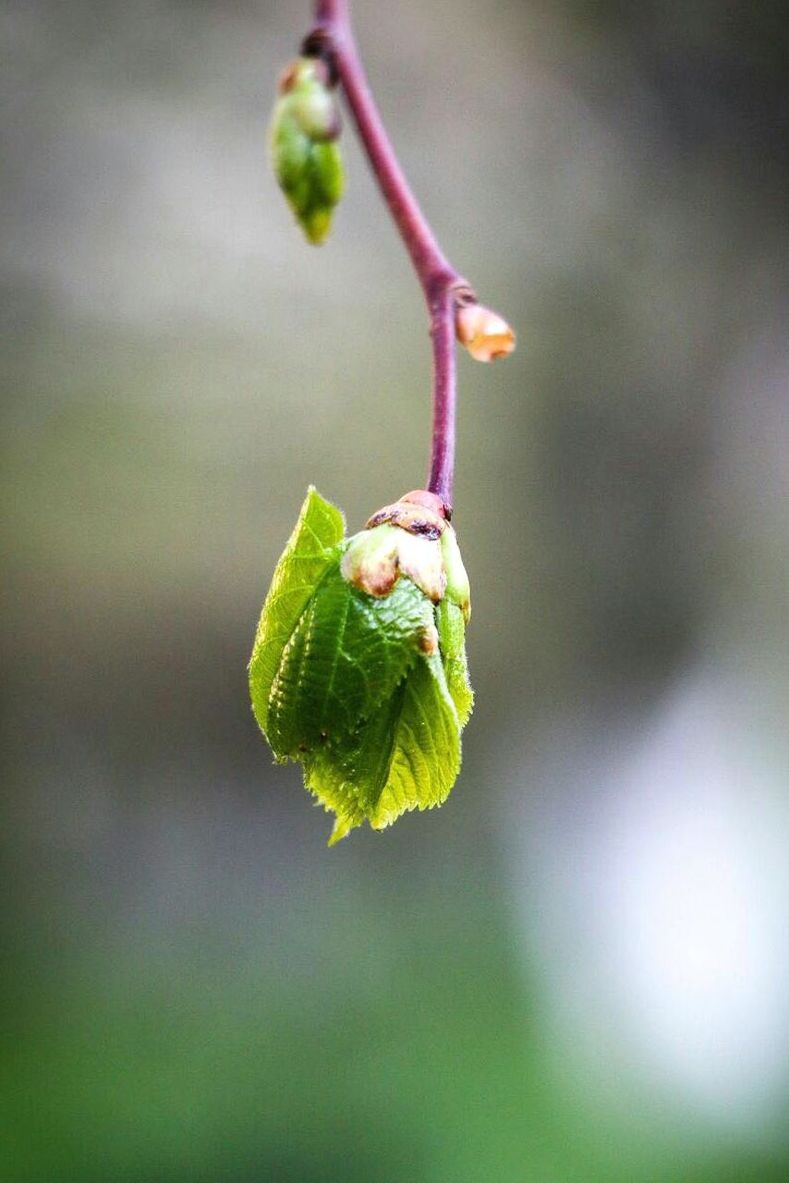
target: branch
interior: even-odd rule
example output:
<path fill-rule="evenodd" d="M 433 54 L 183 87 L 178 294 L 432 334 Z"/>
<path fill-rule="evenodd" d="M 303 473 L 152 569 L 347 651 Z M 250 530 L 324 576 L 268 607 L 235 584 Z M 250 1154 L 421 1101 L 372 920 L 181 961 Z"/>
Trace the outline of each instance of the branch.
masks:
<path fill-rule="evenodd" d="M 332 88 L 341 83 L 371 166 L 419 278 L 429 311 L 433 358 L 433 420 L 428 490 L 414 490 L 371 516 L 362 530 L 345 540 L 342 513 L 310 488 L 296 527 L 279 562 L 262 611 L 250 666 L 250 689 L 255 715 L 278 760 L 295 759 L 303 764 L 305 785 L 337 817 L 330 845 L 366 820 L 380 830 L 409 809 L 433 807 L 446 800 L 461 766 L 461 734 L 473 706 L 473 692 L 468 680 L 464 638 L 470 610 L 469 584 L 450 519 L 455 446 L 456 338 L 480 361 L 512 352 L 515 334 L 499 316 L 483 307 L 443 254 L 403 174 L 367 84 L 350 25 L 347 0 L 315 0 L 315 23 L 297 59 L 282 74 L 271 126 L 272 161 L 277 180 L 309 242 L 324 242 L 343 189 L 344 173 L 337 139 L 341 127 Z M 387 655 L 386 688 L 381 683 L 381 653 Z"/>
<path fill-rule="evenodd" d="M 379 186 L 410 256 L 423 291 L 429 312 L 433 350 L 433 421 L 431 461 L 427 487 L 450 506 L 452 498 L 455 434 L 456 385 L 454 339 L 455 296 L 473 300 L 473 296 L 458 272 L 446 259 L 402 171 L 370 90 L 351 29 L 346 0 L 318 0 L 315 12 L 315 26 L 303 45 L 306 52 L 319 52 L 329 60 L 343 88 L 362 143 Z"/>
<path fill-rule="evenodd" d="M 514 335 L 508 325 L 488 309 L 478 305 L 474 292 L 444 255 L 402 171 L 371 92 L 355 42 L 346 0 L 315 0 L 315 25 L 303 44 L 304 54 L 324 57 L 343 89 L 364 149 L 379 186 L 409 254 L 424 294 L 430 319 L 433 359 L 433 413 L 431 459 L 427 489 L 439 496 L 451 511 L 454 469 L 456 401 L 455 333 L 480 361 L 507 354 L 514 348 Z"/>

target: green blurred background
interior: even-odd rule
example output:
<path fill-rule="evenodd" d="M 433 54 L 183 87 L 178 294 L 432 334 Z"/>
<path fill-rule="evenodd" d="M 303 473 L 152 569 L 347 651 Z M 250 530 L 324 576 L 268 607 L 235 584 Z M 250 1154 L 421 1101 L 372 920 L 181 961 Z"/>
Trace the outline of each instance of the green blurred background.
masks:
<path fill-rule="evenodd" d="M 260 0 L 6 0 L 3 6 L 3 485 L 5 512 L 3 1038 L 0 1053 L 0 1177 L 10 1183 L 686 1183 L 772 1183 L 789 1178 L 789 598 L 787 21 L 780 5 L 440 0 L 354 4 L 359 40 L 400 156 L 449 256 L 520 332 L 516 356 L 487 369 L 461 357 L 456 523 L 475 592 L 469 652 L 479 705 L 465 736 L 465 768 L 447 807 L 325 849 L 330 821 L 303 793 L 297 768 L 275 769 L 248 707 L 245 669 L 260 603 L 309 481 L 345 510 L 350 527 L 425 477 L 429 423 L 429 351 L 420 292 L 351 134 L 345 136 L 350 187 L 327 247 L 305 246 L 266 168 L 266 125 L 277 75 L 309 25 L 308 5 Z"/>

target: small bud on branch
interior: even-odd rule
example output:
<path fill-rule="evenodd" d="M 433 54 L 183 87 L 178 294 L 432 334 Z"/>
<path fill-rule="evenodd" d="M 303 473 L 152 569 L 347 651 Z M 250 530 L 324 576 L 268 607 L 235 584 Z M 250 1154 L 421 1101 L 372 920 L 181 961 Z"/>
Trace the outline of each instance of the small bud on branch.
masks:
<path fill-rule="evenodd" d="M 460 306 L 456 313 L 455 325 L 457 338 L 475 360 L 487 362 L 506 356 L 514 351 L 516 342 L 515 333 L 502 317 L 483 305 L 473 303 Z"/>
<path fill-rule="evenodd" d="M 329 84 L 329 71 L 320 59 L 302 57 L 289 65 L 279 79 L 280 96 L 273 111 L 270 134 L 272 163 L 278 182 L 309 241 L 317 245 L 324 241 L 330 230 L 333 211 L 341 198 L 344 187 L 342 159 L 337 141 L 341 128 L 340 113 Z"/>

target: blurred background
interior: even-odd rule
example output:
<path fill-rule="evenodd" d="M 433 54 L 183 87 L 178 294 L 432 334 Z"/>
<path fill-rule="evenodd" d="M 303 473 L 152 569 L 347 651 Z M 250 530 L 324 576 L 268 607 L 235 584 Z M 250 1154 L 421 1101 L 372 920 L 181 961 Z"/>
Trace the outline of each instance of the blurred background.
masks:
<path fill-rule="evenodd" d="M 331 821 L 302 791 L 298 768 L 276 768 L 249 711 L 245 670 L 260 604 L 309 482 L 342 507 L 353 530 L 376 508 L 425 480 L 429 425 L 429 348 L 420 293 L 349 128 L 345 137 L 349 187 L 328 246 L 304 244 L 266 167 L 266 128 L 277 76 L 309 26 L 309 4 L 244 0 L 5 0 L 2 246 L 5 671 L 0 1176 L 11 1183 L 527 1183 L 776 1183 L 789 1177 L 789 495 L 788 26 L 780 5 L 440 0 L 354 4 L 359 43 L 401 159 L 449 256 L 520 333 L 516 356 L 487 369 L 461 357 L 456 522 L 475 596 L 468 650 L 479 704 L 465 736 L 465 769 L 447 806 L 325 849 Z"/>

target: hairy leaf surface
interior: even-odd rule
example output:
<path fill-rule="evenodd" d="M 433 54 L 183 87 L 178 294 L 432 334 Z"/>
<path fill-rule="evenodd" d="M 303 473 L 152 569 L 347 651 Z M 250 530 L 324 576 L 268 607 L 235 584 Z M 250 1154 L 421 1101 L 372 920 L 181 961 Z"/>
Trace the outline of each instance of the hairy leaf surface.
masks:
<path fill-rule="evenodd" d="M 391 696 L 419 655 L 419 639 L 433 623 L 433 606 L 410 580 L 401 578 L 386 598 L 376 600 L 347 583 L 336 566 L 328 570 L 300 618 L 284 650 L 270 690 L 267 735 L 277 757 L 299 757 L 323 743 L 337 743 L 354 734 L 363 719 L 371 718 L 384 699 Z"/>
<path fill-rule="evenodd" d="M 258 625 L 249 671 L 250 688 L 254 712 L 261 728 L 267 731 L 270 691 L 285 648 L 319 581 L 338 560 L 340 544 L 344 534 L 344 520 L 339 510 L 321 497 L 315 488 L 310 486 L 295 528 L 277 565 Z"/>
<path fill-rule="evenodd" d="M 437 607 L 436 613 L 441 655 L 449 691 L 456 708 L 461 728 L 466 725 L 473 709 L 474 695 L 469 681 L 465 642 L 465 621 L 462 609 L 446 597 Z"/>
<path fill-rule="evenodd" d="M 305 761 L 306 786 L 339 815 L 331 841 L 335 842 L 366 817 L 375 829 L 384 828 L 407 810 L 431 808 L 445 801 L 460 769 L 460 726 L 439 656 L 420 656 L 396 691 L 358 733 L 354 742 L 327 746 Z"/>

